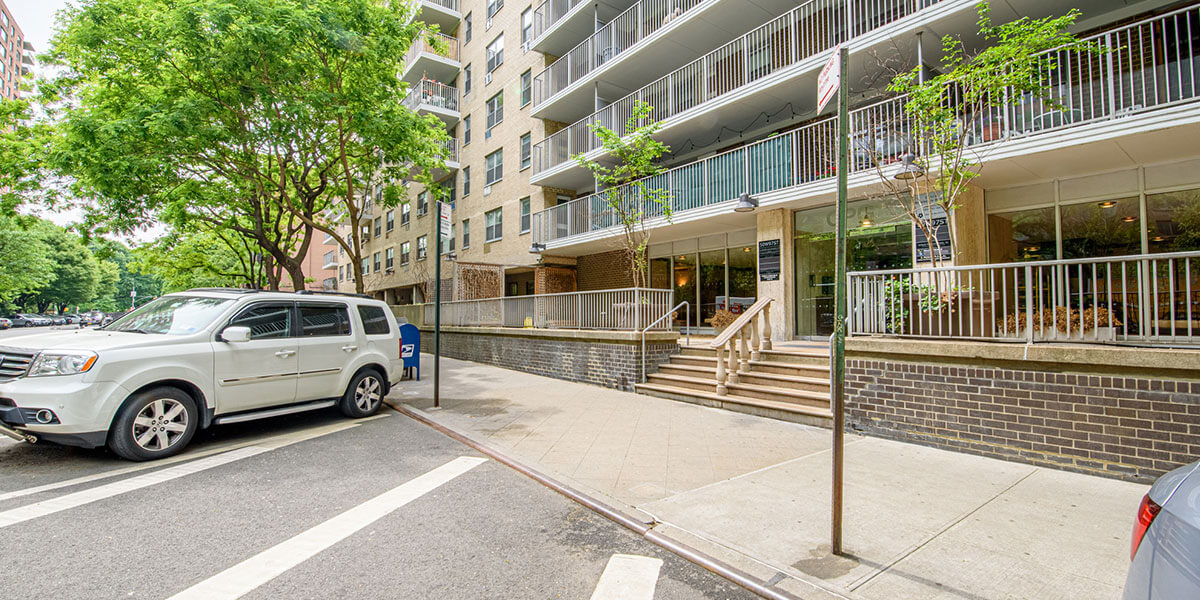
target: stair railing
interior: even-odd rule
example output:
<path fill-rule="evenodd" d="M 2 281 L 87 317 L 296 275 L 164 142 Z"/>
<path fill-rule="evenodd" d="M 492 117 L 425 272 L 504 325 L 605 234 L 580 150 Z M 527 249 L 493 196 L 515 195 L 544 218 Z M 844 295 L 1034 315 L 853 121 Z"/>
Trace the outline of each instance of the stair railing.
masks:
<path fill-rule="evenodd" d="M 686 323 L 688 324 L 686 333 L 687 345 L 690 345 L 691 322 L 690 317 L 690 305 L 688 301 L 682 301 L 657 319 L 641 331 L 641 356 L 642 360 L 641 371 L 641 382 L 646 383 L 646 333 L 657 326 L 664 319 L 671 317 L 678 311 L 680 307 L 685 307 L 687 318 Z"/>
<path fill-rule="evenodd" d="M 759 360 L 761 351 L 772 349 L 770 317 L 769 308 L 772 302 L 772 298 L 761 298 L 731 324 L 709 346 L 717 351 L 717 379 L 716 392 L 718 396 L 728 394 L 727 383 L 737 383 L 739 374 L 749 373 L 750 361 Z M 760 318 L 762 323 L 760 335 Z"/>

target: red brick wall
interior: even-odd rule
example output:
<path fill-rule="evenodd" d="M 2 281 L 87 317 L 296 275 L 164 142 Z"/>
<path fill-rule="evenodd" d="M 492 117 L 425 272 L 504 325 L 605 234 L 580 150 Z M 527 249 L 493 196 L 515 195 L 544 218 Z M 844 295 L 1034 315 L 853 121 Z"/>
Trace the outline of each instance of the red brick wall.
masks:
<path fill-rule="evenodd" d="M 624 249 L 611 251 L 579 257 L 577 265 L 577 286 L 579 291 L 590 291 L 633 287 L 633 275 Z"/>

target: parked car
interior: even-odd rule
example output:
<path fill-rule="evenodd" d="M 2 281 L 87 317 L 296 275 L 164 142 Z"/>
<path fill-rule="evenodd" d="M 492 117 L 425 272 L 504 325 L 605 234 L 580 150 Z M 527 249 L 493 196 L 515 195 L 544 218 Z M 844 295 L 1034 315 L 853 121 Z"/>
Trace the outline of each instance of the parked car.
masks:
<path fill-rule="evenodd" d="M 86 447 L 106 446 L 128 460 L 148 460 L 170 456 L 182 450 L 198 430 L 214 424 L 237 422 L 334 406 L 351 418 L 374 414 L 392 384 L 402 376 L 399 329 L 386 303 L 364 296 L 308 292 L 284 293 L 247 290 L 199 289 L 158 298 L 102 329 L 65 330 L 0 339 L 0 396 L 9 401 L 0 405 L 0 432 L 12 437 Z"/>
<path fill-rule="evenodd" d="M 79 315 L 75 314 L 63 314 L 62 317 L 68 325 L 79 325 L 81 320 Z"/>
<path fill-rule="evenodd" d="M 1124 600 L 1171 600 L 1187 598 L 1200 598 L 1200 472 L 1200 460 L 1162 475 L 1155 483 L 1143 499 L 1136 513 L 1132 532 L 1131 565 L 1127 575 L 1123 596 Z"/>
<path fill-rule="evenodd" d="M 0 317 L 0 330 L 5 330 L 11 328 L 13 325 L 11 320 L 7 318 Z"/>
<path fill-rule="evenodd" d="M 13 313 L 5 317 L 10 321 L 12 327 L 31 327 L 36 325 L 32 316 L 20 313 Z"/>

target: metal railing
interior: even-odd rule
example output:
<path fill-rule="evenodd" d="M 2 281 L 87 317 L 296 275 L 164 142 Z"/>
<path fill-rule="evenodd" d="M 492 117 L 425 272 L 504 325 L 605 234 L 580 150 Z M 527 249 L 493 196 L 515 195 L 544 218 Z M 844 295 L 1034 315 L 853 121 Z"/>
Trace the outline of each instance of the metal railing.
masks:
<path fill-rule="evenodd" d="M 438 32 L 423 30 L 414 42 L 405 57 L 406 68 L 411 67 L 420 53 L 425 52 L 433 54 L 456 61 L 460 60 L 460 48 L 457 38 Z M 437 40 L 438 44 L 444 46 L 440 49 L 430 40 Z"/>
<path fill-rule="evenodd" d="M 444 159 L 447 163 L 452 162 L 456 163 L 459 162 L 459 150 L 457 138 L 450 138 L 443 141 L 442 146 L 446 153 Z"/>
<path fill-rule="evenodd" d="M 447 302 L 442 302 L 442 324 L 448 326 L 467 326 L 554 329 L 588 329 L 642 331 L 645 327 L 671 312 L 673 290 L 637 288 L 519 296 Z M 433 322 L 432 305 L 427 305 L 425 319 L 426 323 Z M 671 323 L 657 325 L 654 330 L 671 330 Z"/>
<path fill-rule="evenodd" d="M 599 123 L 615 130 L 623 129 L 638 102 L 643 101 L 654 107 L 649 119 L 658 122 L 739 90 L 781 69 L 795 65 L 854 37 L 880 28 L 944 0 L 809 0 L 796 8 L 550 136 L 533 147 L 533 174 L 569 161 L 572 156 L 599 148 L 600 141 L 588 128 L 589 123 Z M 544 101 L 603 62 L 593 49 L 598 33 L 571 52 L 584 48 L 575 59 L 569 53 L 534 79 L 534 106 Z M 689 8 L 698 3 L 687 0 Z M 617 43 L 614 48 L 629 49 Z"/>
<path fill-rule="evenodd" d="M 680 308 L 684 308 L 686 312 L 686 318 L 685 323 L 691 324 L 690 313 L 690 303 L 687 301 L 682 301 L 641 330 L 641 382 L 646 382 L 646 333 L 658 327 L 662 321 L 673 318 Z M 691 342 L 691 329 L 689 325 L 682 328 L 685 332 L 687 345 L 690 346 Z M 669 323 L 667 328 L 670 329 Z"/>
<path fill-rule="evenodd" d="M 404 102 L 405 106 L 411 110 L 415 111 L 422 105 L 427 105 L 454 111 L 459 111 L 459 93 L 456 87 L 447 85 L 433 80 L 423 79 L 412 87 Z"/>
<path fill-rule="evenodd" d="M 666 26 L 685 12 L 700 4 L 702 0 L 641 0 L 614 18 L 533 78 L 533 103 L 535 107 L 637 44 L 647 37 Z"/>
<path fill-rule="evenodd" d="M 1023 342 L 1056 341 L 1165 344 L 1195 344 L 1200 342 L 1200 251 L 1110 257 L 849 273 L 849 301 L 858 306 L 849 320 L 849 334 L 968 339 Z"/>
<path fill-rule="evenodd" d="M 549 31 L 553 26 L 573 9 L 583 1 L 581 0 L 545 0 L 534 9 L 533 20 L 533 28 L 531 41 L 535 42 Z"/>
<path fill-rule="evenodd" d="M 458 0 L 422 0 L 422 2 L 437 5 L 455 12 L 459 12 Z"/>
<path fill-rule="evenodd" d="M 1200 83 L 1200 58 L 1185 32 L 1200 31 L 1200 3 L 1088 38 L 1110 51 L 1102 54 L 1057 53 L 1058 69 L 1045 77 L 1054 91 L 1052 104 L 1033 100 L 999 103 L 993 108 L 961 107 L 967 134 L 966 142 L 973 147 L 1051 132 L 1109 119 L 1116 119 L 1197 99 Z M 741 193 L 759 194 L 836 178 L 836 118 L 818 119 L 798 128 L 708 158 L 678 166 L 645 181 L 647 188 L 667 190 L 674 214 L 738 198 Z M 905 113 L 906 97 L 896 97 L 851 111 L 851 171 L 858 173 L 898 160 L 905 150 L 915 151 L 911 123 Z M 602 191 L 533 214 L 533 242 L 543 243 L 618 225 Z M 551 138 L 544 141 L 559 144 L 584 137 Z M 649 218 L 662 208 L 646 206 Z M 568 149 L 572 155 L 584 150 Z"/>

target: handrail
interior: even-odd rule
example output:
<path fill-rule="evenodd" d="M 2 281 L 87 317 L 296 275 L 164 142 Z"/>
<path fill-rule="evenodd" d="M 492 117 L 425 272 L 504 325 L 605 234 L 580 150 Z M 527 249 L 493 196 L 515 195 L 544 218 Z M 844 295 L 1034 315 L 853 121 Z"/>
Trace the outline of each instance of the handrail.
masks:
<path fill-rule="evenodd" d="M 755 316 L 761 312 L 763 308 L 771 303 L 773 299 L 768 297 L 759 299 L 745 312 L 741 315 L 719 335 L 716 338 L 710 345 L 711 348 L 717 348 L 725 344 L 749 322 Z"/>
<path fill-rule="evenodd" d="M 688 326 L 686 334 L 687 343 L 690 347 L 690 303 L 687 301 L 682 301 L 671 309 L 666 313 L 658 318 L 647 327 L 641 331 L 642 358 L 641 379 L 643 383 L 646 381 L 646 343 L 645 341 L 646 333 L 664 319 L 671 316 L 682 306 L 686 307 L 687 320 Z"/>

